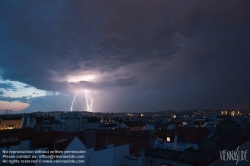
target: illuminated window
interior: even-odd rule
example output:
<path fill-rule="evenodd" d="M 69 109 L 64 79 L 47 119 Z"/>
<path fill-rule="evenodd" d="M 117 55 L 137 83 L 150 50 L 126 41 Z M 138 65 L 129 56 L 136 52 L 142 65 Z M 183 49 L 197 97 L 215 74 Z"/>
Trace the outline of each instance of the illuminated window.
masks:
<path fill-rule="evenodd" d="M 167 142 L 170 142 L 170 137 L 167 137 Z"/>

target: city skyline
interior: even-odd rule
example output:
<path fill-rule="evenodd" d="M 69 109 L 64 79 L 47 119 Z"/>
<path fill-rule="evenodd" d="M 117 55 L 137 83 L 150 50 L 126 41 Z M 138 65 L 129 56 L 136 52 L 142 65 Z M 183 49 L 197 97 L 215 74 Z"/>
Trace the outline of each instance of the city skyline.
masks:
<path fill-rule="evenodd" d="M 249 109 L 250 91 L 249 57 L 250 53 L 250 20 L 249 1 L 245 0 L 239 1 L 174 1 L 116 1 L 112 0 L 102 1 L 65 1 L 61 0 L 45 1 L 17 1 L 8 0 L 0 2 L 0 111 L 10 110 L 23 112 L 46 111 L 62 111 L 91 110 L 95 112 L 149 112 L 169 110 L 216 110 L 234 108 Z"/>

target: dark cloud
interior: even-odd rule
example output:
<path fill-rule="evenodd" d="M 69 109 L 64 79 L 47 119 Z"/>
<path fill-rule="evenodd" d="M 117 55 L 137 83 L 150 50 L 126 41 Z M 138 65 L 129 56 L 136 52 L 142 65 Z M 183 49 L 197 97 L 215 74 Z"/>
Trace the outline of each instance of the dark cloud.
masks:
<path fill-rule="evenodd" d="M 17 101 L 25 103 L 29 103 L 32 99 L 32 96 L 18 97 L 8 97 L 0 96 L 0 100 L 3 101 L 9 101 L 7 102 Z"/>
<path fill-rule="evenodd" d="M 8 91 L 10 90 L 15 91 L 17 90 L 15 86 L 13 84 L 9 83 L 0 83 L 0 88 L 4 89 Z"/>
<path fill-rule="evenodd" d="M 6 32 L 6 48 L 3 49 L 4 56 L 0 61 L 0 65 L 4 68 L 3 78 L 21 81 L 40 88 L 48 89 L 51 83 L 50 78 L 53 77 L 49 71 L 57 71 L 58 74 L 63 75 L 70 73 L 77 70 L 98 70 L 100 71 L 113 70 L 124 65 L 158 57 L 168 58 L 180 48 L 181 39 L 175 36 L 176 31 L 185 36 L 189 36 L 193 31 L 194 27 L 205 22 L 222 23 L 240 23 L 248 20 L 249 10 L 245 10 L 249 5 L 249 1 L 226 1 L 226 3 L 214 1 L 160 1 L 156 2 L 148 1 L 115 1 L 111 0 L 105 1 L 54 1 L 49 3 L 42 1 L 27 1 L 20 3 L 13 1 L 1 1 L 2 5 L 1 19 L 5 25 L 4 28 Z M 43 87 L 38 83 L 44 81 Z"/>
<path fill-rule="evenodd" d="M 41 111 L 68 111 L 70 110 L 71 100 L 71 96 L 66 96 L 62 95 L 60 96 L 49 96 L 39 97 L 33 98 L 31 102 L 30 103 L 29 102 L 30 106 L 23 110 L 21 111 L 24 112 L 33 112 L 34 110 Z M 77 110 L 82 110 L 83 107 L 81 102 L 79 101 L 76 102 L 77 106 L 74 107 L 77 108 L 73 110 L 79 109 Z"/>
<path fill-rule="evenodd" d="M 130 77 L 126 78 L 122 78 L 113 80 L 115 81 L 110 81 L 94 83 L 83 81 L 81 81 L 77 83 L 73 83 L 69 84 L 67 83 L 68 86 L 75 87 L 77 89 L 83 89 L 87 87 L 87 88 L 97 90 L 109 90 L 116 87 L 127 87 L 135 85 L 137 85 L 137 81 L 136 77 Z"/>
<path fill-rule="evenodd" d="M 174 108 L 180 107 L 181 103 L 185 106 L 191 105 L 200 108 L 205 102 L 210 103 L 205 107 L 222 107 L 231 103 L 238 104 L 250 98 L 239 88 L 244 87 L 248 93 L 249 89 L 246 85 L 250 79 L 248 75 L 249 36 L 250 4 L 248 0 L 237 1 L 233 0 L 225 0 L 219 1 L 213 0 L 181 1 L 156 1 L 144 0 L 128 1 L 102 0 L 88 1 L 77 0 L 65 1 L 56 0 L 52 1 L 0 1 L 0 62 L 2 79 L 16 80 L 44 90 L 70 92 L 80 89 L 110 90 L 114 87 L 122 89 L 126 87 L 131 88 L 127 91 L 127 97 L 119 98 L 141 103 L 133 94 L 137 94 L 142 98 L 142 93 L 150 97 L 145 97 L 145 101 L 152 101 L 151 96 L 159 96 L 160 100 L 155 101 L 163 108 L 169 104 Z M 91 81 L 69 82 L 56 80 L 54 76 L 61 77 L 80 72 L 90 73 L 97 72 L 102 74 L 102 79 L 96 82 Z M 228 95 L 238 96 L 237 101 Z M 218 103 L 214 101 L 215 95 L 219 98 Z M 184 101 L 182 95 L 189 99 Z M 0 85 L 8 89 L 7 85 Z M 123 72 L 117 72 L 122 68 Z"/>

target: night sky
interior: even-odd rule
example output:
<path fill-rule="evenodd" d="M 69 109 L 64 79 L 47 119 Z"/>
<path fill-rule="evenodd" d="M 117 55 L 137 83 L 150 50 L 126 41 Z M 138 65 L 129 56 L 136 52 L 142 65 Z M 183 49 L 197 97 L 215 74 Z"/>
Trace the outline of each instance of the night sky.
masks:
<path fill-rule="evenodd" d="M 93 0 L 89 1 L 77 0 L 22 0 L 0 0 L 0 110 L 10 109 L 14 111 L 30 112 L 39 111 L 70 111 L 73 98 L 78 91 L 72 110 L 86 110 L 86 103 L 85 94 L 87 90 L 94 100 L 92 111 L 97 112 L 139 112 L 173 110 L 205 109 L 250 108 L 250 1 L 246 0 L 194 0 L 190 1 L 170 0 L 135 0 L 131 1 L 113 0 Z"/>

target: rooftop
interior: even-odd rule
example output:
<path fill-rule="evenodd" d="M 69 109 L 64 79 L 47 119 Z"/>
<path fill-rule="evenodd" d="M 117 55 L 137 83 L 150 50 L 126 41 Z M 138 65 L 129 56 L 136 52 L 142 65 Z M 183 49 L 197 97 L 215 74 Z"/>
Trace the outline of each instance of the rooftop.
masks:
<path fill-rule="evenodd" d="M 106 144 L 114 144 L 114 146 L 122 144 L 129 144 L 130 146 L 130 153 L 134 153 L 139 151 L 143 149 L 145 150 L 149 150 L 150 148 L 150 137 L 137 136 L 133 135 L 126 135 L 116 134 L 106 133 L 101 133 L 97 139 L 97 146 L 102 146 Z"/>
<path fill-rule="evenodd" d="M 16 136 L 17 137 L 21 140 L 24 140 L 31 139 L 32 136 L 35 131 L 33 128 L 27 128 L 23 129 L 19 129 L 5 130 L 0 130 L 0 139 L 3 138 Z"/>
<path fill-rule="evenodd" d="M 8 137 L 2 138 L 4 137 L 0 138 L 0 147 L 7 146 L 5 145 L 9 146 L 12 146 L 20 143 L 20 141 L 18 137 L 14 136 L 10 137 Z"/>
<path fill-rule="evenodd" d="M 141 121 L 126 121 L 124 122 L 123 122 L 126 126 L 131 127 L 145 126 L 147 125 L 143 122 Z"/>
<path fill-rule="evenodd" d="M 183 161 L 194 162 L 198 164 L 198 165 L 208 163 L 214 159 L 219 156 L 219 150 L 224 150 L 228 149 L 238 143 L 241 139 L 241 135 L 239 130 L 238 129 L 226 128 L 222 128 L 218 133 L 211 137 L 198 144 L 198 150 L 194 150 L 193 148 L 189 148 L 175 156 L 175 159 Z"/>
<path fill-rule="evenodd" d="M 180 127 L 179 130 L 179 138 L 181 141 L 194 142 L 198 142 L 205 138 L 207 136 L 211 133 L 211 130 L 205 128 L 199 127 L 200 128 L 189 129 L 184 127 Z"/>
<path fill-rule="evenodd" d="M 56 119 L 53 117 L 36 117 L 36 122 L 37 124 L 42 123 L 45 121 L 49 121 L 48 122 L 52 121 L 52 122 Z"/>
<path fill-rule="evenodd" d="M 179 151 L 169 150 L 165 149 L 161 149 L 155 148 L 157 149 L 154 149 L 150 151 L 145 153 L 146 156 L 150 156 L 159 158 L 168 159 L 173 159 L 176 155 L 180 153 Z"/>
<path fill-rule="evenodd" d="M 71 138 L 72 134 L 73 133 L 67 132 L 51 131 L 47 131 L 49 132 L 43 132 L 35 133 L 32 138 L 31 143 L 31 147 L 35 149 L 36 148 L 44 147 L 53 145 L 55 142 L 55 141 L 63 139 L 67 139 Z"/>

